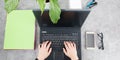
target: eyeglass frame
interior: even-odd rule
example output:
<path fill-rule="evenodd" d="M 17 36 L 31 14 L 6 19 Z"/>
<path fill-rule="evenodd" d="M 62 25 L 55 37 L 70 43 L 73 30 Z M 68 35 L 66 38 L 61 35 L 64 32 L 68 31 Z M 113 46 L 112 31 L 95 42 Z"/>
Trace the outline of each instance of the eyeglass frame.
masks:
<path fill-rule="evenodd" d="M 104 46 L 103 37 L 104 36 L 102 32 L 101 33 L 97 33 L 97 35 L 100 39 L 99 38 L 101 46 L 98 46 L 98 49 L 104 50 Z"/>

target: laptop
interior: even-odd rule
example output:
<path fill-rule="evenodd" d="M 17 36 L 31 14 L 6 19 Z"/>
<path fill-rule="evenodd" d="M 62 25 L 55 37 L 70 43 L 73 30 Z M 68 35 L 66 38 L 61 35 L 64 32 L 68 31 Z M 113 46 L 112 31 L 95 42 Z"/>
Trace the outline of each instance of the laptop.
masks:
<path fill-rule="evenodd" d="M 45 41 L 51 41 L 52 43 L 51 48 L 52 46 L 52 51 L 50 55 L 46 60 L 70 60 L 63 52 L 62 47 L 63 49 L 64 45 L 63 42 L 66 41 L 71 41 L 76 43 L 76 46 L 79 59 L 81 60 L 81 28 L 85 20 L 90 12 L 89 10 L 62 10 L 61 13 L 60 18 L 57 24 L 53 24 L 50 19 L 49 15 L 49 11 L 47 10 L 46 9 L 42 15 L 41 16 L 41 11 L 37 10 L 34 10 L 33 12 L 39 25 L 40 29 L 40 43 L 44 42 Z"/>

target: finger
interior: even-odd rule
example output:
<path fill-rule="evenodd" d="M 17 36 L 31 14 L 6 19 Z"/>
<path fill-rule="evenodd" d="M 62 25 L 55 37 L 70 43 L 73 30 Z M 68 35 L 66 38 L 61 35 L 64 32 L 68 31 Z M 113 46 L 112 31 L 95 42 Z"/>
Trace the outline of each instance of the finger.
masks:
<path fill-rule="evenodd" d="M 45 46 L 45 49 L 49 41 L 46 41 L 43 45 L 44 48 Z"/>
<path fill-rule="evenodd" d="M 51 42 L 49 42 L 47 46 L 47 49 L 48 51 L 51 45 Z"/>
<path fill-rule="evenodd" d="M 40 43 L 38 46 L 38 49 L 40 49 Z"/>
<path fill-rule="evenodd" d="M 63 52 L 64 52 L 66 56 L 67 54 L 67 52 L 65 48 L 63 48 Z"/>
<path fill-rule="evenodd" d="M 69 49 L 66 42 L 64 42 L 65 48 L 68 49 Z"/>
<path fill-rule="evenodd" d="M 42 42 L 41 47 L 44 47 L 45 42 Z"/>
<path fill-rule="evenodd" d="M 52 50 L 52 48 L 50 48 L 48 52 L 49 56 Z"/>
<path fill-rule="evenodd" d="M 69 44 L 70 42 L 70 47 L 73 47 L 73 44 L 70 40 Z"/>
<path fill-rule="evenodd" d="M 70 42 L 66 42 L 68 48 L 71 48 Z"/>

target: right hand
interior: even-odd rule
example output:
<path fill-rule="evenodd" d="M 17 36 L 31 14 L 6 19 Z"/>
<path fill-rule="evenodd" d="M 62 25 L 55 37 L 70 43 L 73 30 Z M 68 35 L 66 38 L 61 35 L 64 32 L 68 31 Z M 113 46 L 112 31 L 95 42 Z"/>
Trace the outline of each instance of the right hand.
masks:
<path fill-rule="evenodd" d="M 67 57 L 68 56 L 71 60 L 78 60 L 79 59 L 77 55 L 76 44 L 74 42 L 70 42 L 66 41 L 64 42 L 65 48 L 63 48 L 63 51 Z"/>

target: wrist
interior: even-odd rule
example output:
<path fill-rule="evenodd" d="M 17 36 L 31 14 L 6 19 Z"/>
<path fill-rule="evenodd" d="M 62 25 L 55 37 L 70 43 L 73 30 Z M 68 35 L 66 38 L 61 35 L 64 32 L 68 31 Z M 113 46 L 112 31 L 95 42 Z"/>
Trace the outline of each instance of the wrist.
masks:
<path fill-rule="evenodd" d="M 38 60 L 44 60 L 46 59 L 42 58 L 37 57 Z"/>
<path fill-rule="evenodd" d="M 79 60 L 79 58 L 77 57 L 73 57 L 75 58 L 71 58 L 71 60 Z"/>

